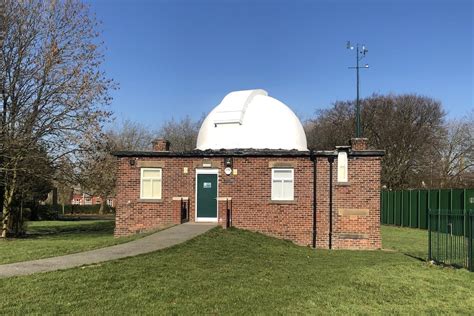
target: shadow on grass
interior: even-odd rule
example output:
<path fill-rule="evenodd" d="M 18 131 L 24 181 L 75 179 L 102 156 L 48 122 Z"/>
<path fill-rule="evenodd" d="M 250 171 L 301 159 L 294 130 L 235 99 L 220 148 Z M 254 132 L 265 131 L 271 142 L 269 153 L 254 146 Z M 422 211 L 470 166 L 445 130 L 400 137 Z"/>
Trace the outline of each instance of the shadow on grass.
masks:
<path fill-rule="evenodd" d="M 43 226 L 27 228 L 27 233 L 23 236 L 18 237 L 14 239 L 37 239 L 46 236 L 78 235 L 83 234 L 93 233 L 107 235 L 112 235 L 114 231 L 115 223 L 112 221 L 108 222 L 104 222 L 94 223 L 83 223 L 76 225 L 67 225 L 47 226 Z"/>
<path fill-rule="evenodd" d="M 403 253 L 403 255 L 407 256 L 414 259 L 418 260 L 422 262 L 428 262 L 427 258 L 425 257 L 423 257 L 415 255 L 408 253 Z"/>

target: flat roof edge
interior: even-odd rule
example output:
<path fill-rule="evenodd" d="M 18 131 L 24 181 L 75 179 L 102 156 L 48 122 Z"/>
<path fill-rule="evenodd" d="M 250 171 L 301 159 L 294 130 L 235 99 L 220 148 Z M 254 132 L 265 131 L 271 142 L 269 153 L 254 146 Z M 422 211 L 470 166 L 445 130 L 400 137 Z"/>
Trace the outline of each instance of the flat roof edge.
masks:
<path fill-rule="evenodd" d="M 285 150 L 244 150 L 209 150 L 203 151 L 197 150 L 184 152 L 156 151 L 118 151 L 112 152 L 112 155 L 119 157 L 224 157 L 228 156 L 241 157 L 249 156 L 256 157 L 272 157 L 270 156 L 279 157 L 311 157 L 311 151 Z M 359 157 L 384 156 L 385 151 L 381 150 L 364 150 L 362 151 L 349 151 L 349 157 Z M 337 155 L 337 151 L 314 151 L 313 155 L 318 157 L 335 156 Z"/>

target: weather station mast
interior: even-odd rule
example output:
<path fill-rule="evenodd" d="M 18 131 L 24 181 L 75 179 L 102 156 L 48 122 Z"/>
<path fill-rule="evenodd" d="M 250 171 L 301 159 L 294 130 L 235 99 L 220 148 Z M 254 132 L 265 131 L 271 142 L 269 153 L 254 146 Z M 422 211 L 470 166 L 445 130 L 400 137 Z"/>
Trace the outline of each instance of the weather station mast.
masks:
<path fill-rule="evenodd" d="M 367 47 L 363 43 L 361 46 L 358 42 L 354 47 L 349 40 L 347 44 L 346 48 L 350 50 L 355 50 L 356 54 L 356 66 L 348 67 L 350 69 L 356 69 L 356 83 L 357 87 L 356 102 L 356 138 L 361 138 L 360 113 L 359 87 L 360 86 L 359 81 L 359 69 L 366 69 L 370 66 L 367 64 L 360 66 L 360 62 L 366 55 L 368 51 Z"/>

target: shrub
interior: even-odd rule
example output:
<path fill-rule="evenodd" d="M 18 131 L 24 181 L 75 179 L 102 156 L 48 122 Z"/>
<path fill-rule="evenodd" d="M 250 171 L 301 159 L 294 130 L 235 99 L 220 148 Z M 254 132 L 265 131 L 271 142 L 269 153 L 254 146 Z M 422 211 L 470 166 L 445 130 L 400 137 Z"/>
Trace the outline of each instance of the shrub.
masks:
<path fill-rule="evenodd" d="M 99 214 L 100 206 L 99 204 L 95 205 L 65 205 L 64 213 L 67 214 Z M 109 207 L 108 206 L 104 208 L 104 214 L 114 214 L 115 212 L 115 208 Z M 59 206 L 59 213 L 62 213 L 62 206 Z"/>

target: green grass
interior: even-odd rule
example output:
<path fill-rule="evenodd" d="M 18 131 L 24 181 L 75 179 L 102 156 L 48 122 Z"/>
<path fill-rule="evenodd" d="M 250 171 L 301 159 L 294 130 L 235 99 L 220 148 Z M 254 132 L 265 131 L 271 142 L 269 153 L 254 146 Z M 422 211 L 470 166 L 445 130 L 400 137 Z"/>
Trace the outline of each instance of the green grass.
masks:
<path fill-rule="evenodd" d="M 384 249 L 388 249 L 395 250 L 410 256 L 424 260 L 427 260 L 428 256 L 428 251 L 427 247 L 428 243 L 428 234 L 427 230 L 416 229 L 391 226 L 382 226 L 381 228 L 383 240 L 382 241 Z"/>
<path fill-rule="evenodd" d="M 107 220 L 85 221 L 47 221 L 29 222 L 27 230 L 28 235 L 24 238 L 20 238 L 4 240 L 0 240 L 0 264 L 38 259 L 84 251 L 112 245 L 129 241 L 141 237 L 141 235 L 123 238 L 113 238 L 114 221 Z"/>
<path fill-rule="evenodd" d="M 0 287 L 5 295 L 0 296 L 0 311 L 5 314 L 65 314 L 289 314 L 372 314 L 376 313 L 413 314 L 470 314 L 474 309 L 474 274 L 462 269 L 452 269 L 433 266 L 403 254 L 404 247 L 412 248 L 408 243 L 400 248 L 401 252 L 375 251 L 340 251 L 314 250 L 246 231 L 215 229 L 186 243 L 158 252 L 96 265 L 56 272 L 0 280 Z M 383 227 L 384 240 L 389 244 L 396 240 L 398 231 Z"/>

